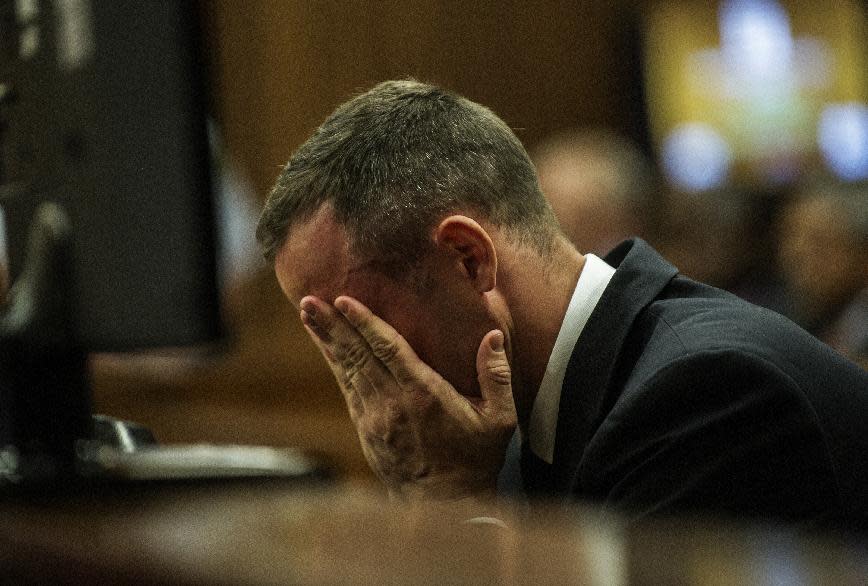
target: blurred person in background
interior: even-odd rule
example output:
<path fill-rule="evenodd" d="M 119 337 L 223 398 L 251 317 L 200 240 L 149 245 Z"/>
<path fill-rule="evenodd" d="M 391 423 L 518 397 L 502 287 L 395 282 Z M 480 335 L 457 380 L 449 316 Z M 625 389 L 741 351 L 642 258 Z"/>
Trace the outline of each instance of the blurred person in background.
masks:
<path fill-rule="evenodd" d="M 651 164 L 635 144 L 614 132 L 602 129 L 573 129 L 556 133 L 541 143 L 531 155 L 537 170 L 542 191 L 549 201 L 564 232 L 579 250 L 602 255 L 628 237 L 645 234 L 646 223 L 642 221 L 648 208 L 648 202 L 654 183 Z"/>
<path fill-rule="evenodd" d="M 789 315 L 789 303 L 779 279 L 772 268 L 774 244 L 767 241 L 770 221 L 763 206 L 766 202 L 758 195 L 732 188 L 722 188 L 700 193 L 666 192 L 661 198 L 661 208 L 664 212 L 659 215 L 659 248 L 682 272 L 692 278 L 726 290 L 752 303 Z"/>
<path fill-rule="evenodd" d="M 864 185 L 845 185 L 828 183 L 812 185 L 803 189 L 781 212 L 779 224 L 779 265 L 791 298 L 791 317 L 806 329 L 844 354 L 855 359 L 864 366 L 868 364 L 868 188 Z"/>

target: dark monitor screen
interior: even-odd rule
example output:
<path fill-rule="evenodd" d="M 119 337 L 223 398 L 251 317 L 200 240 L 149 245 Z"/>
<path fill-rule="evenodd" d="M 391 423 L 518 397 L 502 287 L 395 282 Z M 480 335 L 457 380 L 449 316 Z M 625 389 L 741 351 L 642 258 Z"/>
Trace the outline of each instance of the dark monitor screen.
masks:
<path fill-rule="evenodd" d="M 87 350 L 115 351 L 149 347 L 190 345 L 214 340 L 221 334 L 217 288 L 214 219 L 206 123 L 205 72 L 198 32 L 199 14 L 189 2 L 125 0 L 0 1 L 0 169 L 0 205 L 4 210 L 12 281 L 22 270 L 28 225 L 38 204 L 47 200 L 59 203 L 69 216 L 72 232 L 72 270 L 73 322 L 80 341 Z"/>

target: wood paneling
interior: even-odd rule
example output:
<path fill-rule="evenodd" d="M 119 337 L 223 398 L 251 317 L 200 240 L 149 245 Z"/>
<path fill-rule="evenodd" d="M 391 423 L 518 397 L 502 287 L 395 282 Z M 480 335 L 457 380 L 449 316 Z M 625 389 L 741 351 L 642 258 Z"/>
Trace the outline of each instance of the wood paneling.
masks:
<path fill-rule="evenodd" d="M 528 146 L 554 130 L 578 124 L 604 124 L 625 130 L 626 87 L 635 82 L 626 64 L 628 5 L 599 0 L 580 2 L 560 1 L 440 2 L 432 0 L 395 1 L 237 2 L 222 0 L 214 3 L 209 22 L 216 45 L 220 114 L 230 146 L 243 162 L 263 195 L 291 153 L 340 102 L 380 81 L 408 76 L 446 86 L 492 108 L 516 129 Z"/>

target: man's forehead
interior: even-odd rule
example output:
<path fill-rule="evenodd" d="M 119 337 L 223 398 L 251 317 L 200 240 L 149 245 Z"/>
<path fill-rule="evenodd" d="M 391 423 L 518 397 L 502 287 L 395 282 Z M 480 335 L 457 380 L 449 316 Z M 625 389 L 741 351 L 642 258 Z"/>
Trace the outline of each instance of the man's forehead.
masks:
<path fill-rule="evenodd" d="M 368 263 L 361 262 L 351 253 L 346 229 L 336 220 L 330 206 L 325 205 L 308 219 L 293 225 L 286 241 L 277 254 L 275 265 L 275 271 L 282 290 L 288 299 L 296 306 L 305 295 L 314 295 L 330 303 L 340 294 L 350 294 L 363 300 L 375 295 L 380 283 L 377 271 L 371 269 Z"/>
<path fill-rule="evenodd" d="M 345 229 L 335 219 L 330 206 L 324 205 L 309 218 L 298 222 L 291 226 L 286 240 L 278 252 L 275 261 L 275 271 L 282 290 L 291 302 L 297 306 L 302 297 L 309 294 L 324 296 L 331 290 L 337 290 L 344 285 L 350 266 L 349 244 Z"/>

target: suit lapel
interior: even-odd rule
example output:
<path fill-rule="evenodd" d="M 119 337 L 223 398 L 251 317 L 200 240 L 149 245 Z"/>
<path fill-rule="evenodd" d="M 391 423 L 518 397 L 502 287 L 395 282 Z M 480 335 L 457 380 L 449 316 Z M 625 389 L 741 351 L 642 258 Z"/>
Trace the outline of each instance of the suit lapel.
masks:
<path fill-rule="evenodd" d="M 611 378 L 625 339 L 638 314 L 651 303 L 677 273 L 677 269 L 665 260 L 640 238 L 620 244 L 604 259 L 617 270 L 578 339 L 566 371 L 559 409 L 553 465 L 548 481 L 554 494 L 563 494 L 571 489 L 587 442 L 600 424 L 603 416 L 601 412 Z"/>

